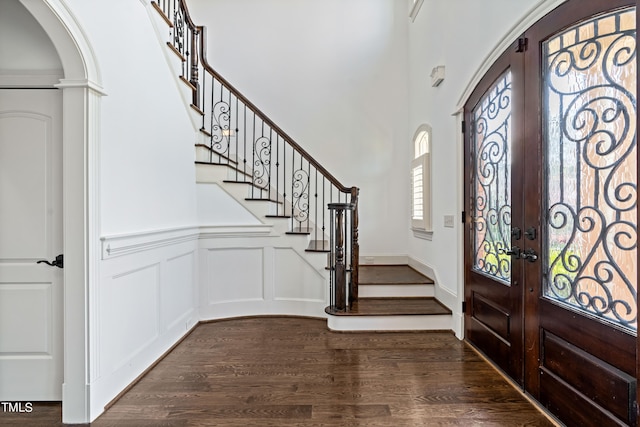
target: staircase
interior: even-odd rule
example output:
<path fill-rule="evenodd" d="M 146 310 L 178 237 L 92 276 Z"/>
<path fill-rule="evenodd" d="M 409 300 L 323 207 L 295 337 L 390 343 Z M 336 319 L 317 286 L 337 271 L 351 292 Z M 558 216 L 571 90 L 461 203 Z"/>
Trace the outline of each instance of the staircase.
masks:
<path fill-rule="evenodd" d="M 271 226 L 272 233 L 286 238 L 301 253 L 305 254 L 308 263 L 329 276 L 330 300 L 326 311 L 329 328 L 342 331 L 355 330 L 452 329 L 451 312 L 434 298 L 434 282 L 407 266 L 359 266 L 358 219 L 358 188 L 345 186 L 321 165 L 277 125 L 209 65 L 206 58 L 206 28 L 194 24 L 184 0 L 158 0 L 150 2 L 169 31 L 168 48 L 183 88 L 198 135 L 196 143 L 196 182 L 200 185 L 216 184 L 263 223 Z"/>
<path fill-rule="evenodd" d="M 382 331 L 413 330 L 451 330 L 452 312 L 434 297 L 435 291 L 434 281 L 406 265 L 360 265 L 359 270 L 359 299 L 345 310 L 340 311 L 328 306 L 326 310 L 328 316 L 328 327 L 333 330 L 342 331 L 375 330 Z"/>

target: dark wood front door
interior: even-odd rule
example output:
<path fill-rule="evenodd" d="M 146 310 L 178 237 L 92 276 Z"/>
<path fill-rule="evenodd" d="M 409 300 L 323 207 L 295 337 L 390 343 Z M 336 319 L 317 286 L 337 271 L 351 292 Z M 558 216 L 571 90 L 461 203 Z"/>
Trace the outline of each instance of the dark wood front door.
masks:
<path fill-rule="evenodd" d="M 509 102 L 513 110 L 511 116 L 510 165 L 497 169 L 491 165 L 497 151 L 482 151 L 486 128 L 477 112 L 492 86 L 481 83 L 465 107 L 467 157 L 467 217 L 465 262 L 466 338 L 567 425 L 636 425 L 637 237 L 636 59 L 636 28 L 635 1 L 569 0 L 526 31 L 519 44 L 520 60 L 508 51 L 501 60 L 510 63 L 513 90 Z M 494 215 L 481 183 L 494 175 L 510 185 L 510 215 Z M 508 271 L 508 276 L 490 279 L 494 272 Z M 498 81 L 488 75 L 486 81 Z"/>
<path fill-rule="evenodd" d="M 499 58 L 482 80 L 470 98 L 465 109 L 465 159 L 466 183 L 465 272 L 465 296 L 466 306 L 465 329 L 466 337 L 518 383 L 522 384 L 523 344 L 522 265 L 514 261 L 510 253 L 518 250 L 517 246 L 522 239 L 522 192 L 517 190 L 522 186 L 522 175 L 512 173 L 522 169 L 522 107 L 524 103 L 523 80 L 523 57 L 514 46 Z"/>

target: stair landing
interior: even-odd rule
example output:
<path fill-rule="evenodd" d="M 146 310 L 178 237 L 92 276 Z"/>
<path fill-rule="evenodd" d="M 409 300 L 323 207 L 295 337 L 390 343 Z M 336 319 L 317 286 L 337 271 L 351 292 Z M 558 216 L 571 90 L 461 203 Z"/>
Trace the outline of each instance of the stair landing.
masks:
<path fill-rule="evenodd" d="M 406 265 L 360 265 L 359 270 L 359 300 L 352 305 L 348 310 L 340 312 L 331 307 L 327 307 L 325 311 L 328 315 L 328 326 L 330 330 L 343 331 L 374 330 L 379 331 L 412 330 L 452 330 L 452 312 L 434 297 L 434 281 Z"/>

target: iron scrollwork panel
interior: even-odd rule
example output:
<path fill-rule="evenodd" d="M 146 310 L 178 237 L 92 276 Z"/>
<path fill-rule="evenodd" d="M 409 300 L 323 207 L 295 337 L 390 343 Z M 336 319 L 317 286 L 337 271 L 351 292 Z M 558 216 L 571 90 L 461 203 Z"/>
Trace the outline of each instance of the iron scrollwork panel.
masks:
<path fill-rule="evenodd" d="M 633 331 L 637 329 L 637 264 L 637 244 L 636 67 L 635 7 L 601 15 L 582 22 L 554 36 L 543 44 L 545 104 L 543 122 L 547 171 L 546 176 L 546 246 L 544 295 L 571 308 Z"/>
<path fill-rule="evenodd" d="M 211 148 L 218 153 L 229 155 L 230 143 L 230 138 L 233 133 L 230 128 L 231 110 L 229 103 L 225 101 L 221 100 L 213 104 L 211 115 Z"/>
<path fill-rule="evenodd" d="M 511 244 L 511 73 L 507 70 L 496 82 L 472 111 L 472 163 L 473 167 L 471 203 L 473 218 L 472 240 L 471 244 L 474 251 L 473 269 L 509 285 L 511 277 L 511 257 L 507 253 Z"/>

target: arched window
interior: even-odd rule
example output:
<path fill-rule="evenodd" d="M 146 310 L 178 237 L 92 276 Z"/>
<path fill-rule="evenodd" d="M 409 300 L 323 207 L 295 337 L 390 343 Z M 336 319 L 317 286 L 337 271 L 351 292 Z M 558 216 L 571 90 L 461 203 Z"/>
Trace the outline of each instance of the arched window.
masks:
<path fill-rule="evenodd" d="M 411 184 L 412 188 L 411 207 L 411 226 L 414 231 L 423 231 L 429 232 L 432 230 L 431 213 L 431 142 L 432 130 L 429 125 L 423 124 L 417 130 L 414 135 L 413 141 L 414 153 L 411 168 Z"/>

